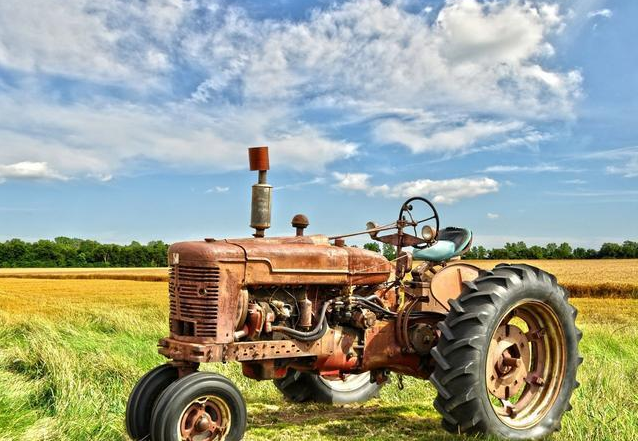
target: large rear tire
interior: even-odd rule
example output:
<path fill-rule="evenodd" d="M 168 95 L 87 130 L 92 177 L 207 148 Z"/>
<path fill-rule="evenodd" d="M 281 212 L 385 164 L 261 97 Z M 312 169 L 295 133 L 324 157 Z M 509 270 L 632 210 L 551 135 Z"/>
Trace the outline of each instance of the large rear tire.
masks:
<path fill-rule="evenodd" d="M 296 402 L 315 402 L 335 404 L 345 404 L 357 402 L 363 402 L 378 396 L 381 386 L 376 383 L 371 383 L 369 373 L 347 375 L 344 380 L 326 378 L 319 375 L 290 369 L 283 379 L 275 380 L 275 385 L 288 400 Z"/>
<path fill-rule="evenodd" d="M 137 383 L 133 389 L 128 399 L 125 418 L 127 431 L 131 439 L 136 440 L 144 439 L 150 432 L 150 425 L 152 409 L 160 394 L 172 383 L 178 379 L 178 372 L 176 368 L 169 364 L 165 364 L 156 367 L 144 375 Z"/>
<path fill-rule="evenodd" d="M 575 376 L 582 360 L 578 352 L 578 343 L 583 334 L 575 327 L 576 309 L 568 303 L 568 293 L 556 283 L 555 277 L 539 269 L 526 265 L 498 265 L 493 271 L 484 273 L 472 282 L 465 282 L 465 287 L 459 299 L 450 301 L 451 310 L 445 320 L 439 324 L 441 338 L 432 352 L 437 367 L 430 379 L 439 393 L 433 405 L 443 415 L 443 427 L 452 433 L 483 433 L 509 439 L 536 439 L 544 437 L 559 429 L 562 415 L 571 408 L 569 401 L 574 389 L 579 386 Z"/>

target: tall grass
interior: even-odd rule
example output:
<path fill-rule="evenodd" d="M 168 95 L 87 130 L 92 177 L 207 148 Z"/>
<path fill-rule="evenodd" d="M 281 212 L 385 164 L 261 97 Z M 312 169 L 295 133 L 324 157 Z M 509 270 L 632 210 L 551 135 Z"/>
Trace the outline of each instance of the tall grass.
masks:
<path fill-rule="evenodd" d="M 156 343 L 167 331 L 167 296 L 165 283 L 97 280 L 59 280 L 1 279 L 0 284 L 0 440 L 105 440 L 126 440 L 123 420 L 127 394 L 141 375 L 165 360 L 156 353 Z M 247 398 L 250 416 L 248 440 L 460 440 L 439 430 L 439 416 L 431 405 L 435 394 L 428 382 L 406 378 L 404 391 L 398 390 L 396 379 L 383 390 L 380 398 L 362 405 L 335 407 L 320 405 L 297 405 L 285 403 L 270 382 L 254 382 L 241 376 L 238 366 L 217 364 L 204 367 L 227 375 L 236 382 Z M 580 310 L 579 323 L 585 334 L 581 347 L 585 360 L 579 375 L 582 385 L 573 398 L 574 410 L 564 419 L 563 430 L 554 438 L 560 440 L 638 440 L 638 328 L 634 322 L 638 312 L 638 300 L 613 300 L 577 299 L 573 301 Z"/>

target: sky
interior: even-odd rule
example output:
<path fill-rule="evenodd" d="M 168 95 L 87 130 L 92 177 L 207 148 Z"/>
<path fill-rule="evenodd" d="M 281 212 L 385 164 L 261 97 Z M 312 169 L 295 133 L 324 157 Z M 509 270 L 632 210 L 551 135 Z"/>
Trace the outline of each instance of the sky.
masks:
<path fill-rule="evenodd" d="M 291 218 L 301 212 L 311 219 L 307 233 L 339 234 L 362 229 L 370 219 L 384 224 L 395 219 L 404 198 L 420 195 L 436 203 L 443 226 L 470 227 L 476 244 L 492 247 L 519 240 L 532 244 L 568 242 L 576 246 L 597 247 L 606 241 L 638 240 L 638 53 L 633 46 L 638 39 L 638 2 L 596 0 L 532 1 L 424 0 L 278 1 L 162 0 L 6 0 L 0 3 L 0 241 L 15 237 L 30 240 L 68 236 L 118 243 L 249 236 L 250 187 L 257 179 L 248 169 L 246 147 L 269 145 L 271 160 L 270 183 L 274 186 L 272 227 L 266 235 L 292 235 Z"/>

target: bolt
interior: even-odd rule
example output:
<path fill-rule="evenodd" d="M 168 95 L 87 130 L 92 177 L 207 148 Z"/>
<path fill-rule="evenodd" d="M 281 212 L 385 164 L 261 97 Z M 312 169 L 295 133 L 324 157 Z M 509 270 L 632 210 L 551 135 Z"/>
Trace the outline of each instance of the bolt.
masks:
<path fill-rule="evenodd" d="M 510 367 L 516 367 L 520 364 L 520 359 L 511 357 L 511 356 L 503 354 L 503 364 Z"/>

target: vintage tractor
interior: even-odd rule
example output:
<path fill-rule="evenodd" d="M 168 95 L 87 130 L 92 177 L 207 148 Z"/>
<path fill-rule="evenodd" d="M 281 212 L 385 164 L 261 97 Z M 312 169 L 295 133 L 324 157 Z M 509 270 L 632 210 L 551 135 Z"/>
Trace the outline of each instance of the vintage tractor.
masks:
<path fill-rule="evenodd" d="M 339 236 L 303 235 L 309 221 L 301 214 L 292 218 L 296 236 L 266 238 L 263 233 L 270 225 L 271 188 L 265 180 L 269 166 L 267 147 L 249 148 L 250 169 L 259 171 L 259 183 L 253 186 L 251 227 L 255 228 L 254 238 L 218 239 L 177 243 L 169 248 L 170 335 L 159 342 L 159 352 L 171 361 L 152 370 L 140 379 L 129 397 L 126 414 L 127 431 L 132 439 L 160 441 L 242 440 L 248 420 L 244 399 L 235 385 L 222 375 L 197 371 L 201 362 L 240 362 L 245 376 L 258 380 L 272 380 L 287 400 L 350 403 L 374 397 L 392 372 L 430 380 L 439 393 L 433 405 L 442 415 L 444 429 L 456 433 L 485 433 L 508 439 L 535 439 L 557 431 L 577 382 L 579 332 L 575 326 L 576 310 L 568 302 L 568 294 L 552 275 L 531 266 L 500 264 L 488 272 L 457 260 L 470 246 L 473 234 L 465 228 L 439 228 L 439 216 L 434 206 L 424 198 L 413 197 L 402 204 L 396 221 L 383 226 L 369 223 L 363 232 Z M 375 240 L 395 246 L 397 258 L 392 262 L 376 252 L 345 245 L 344 237 L 367 233 Z"/>

